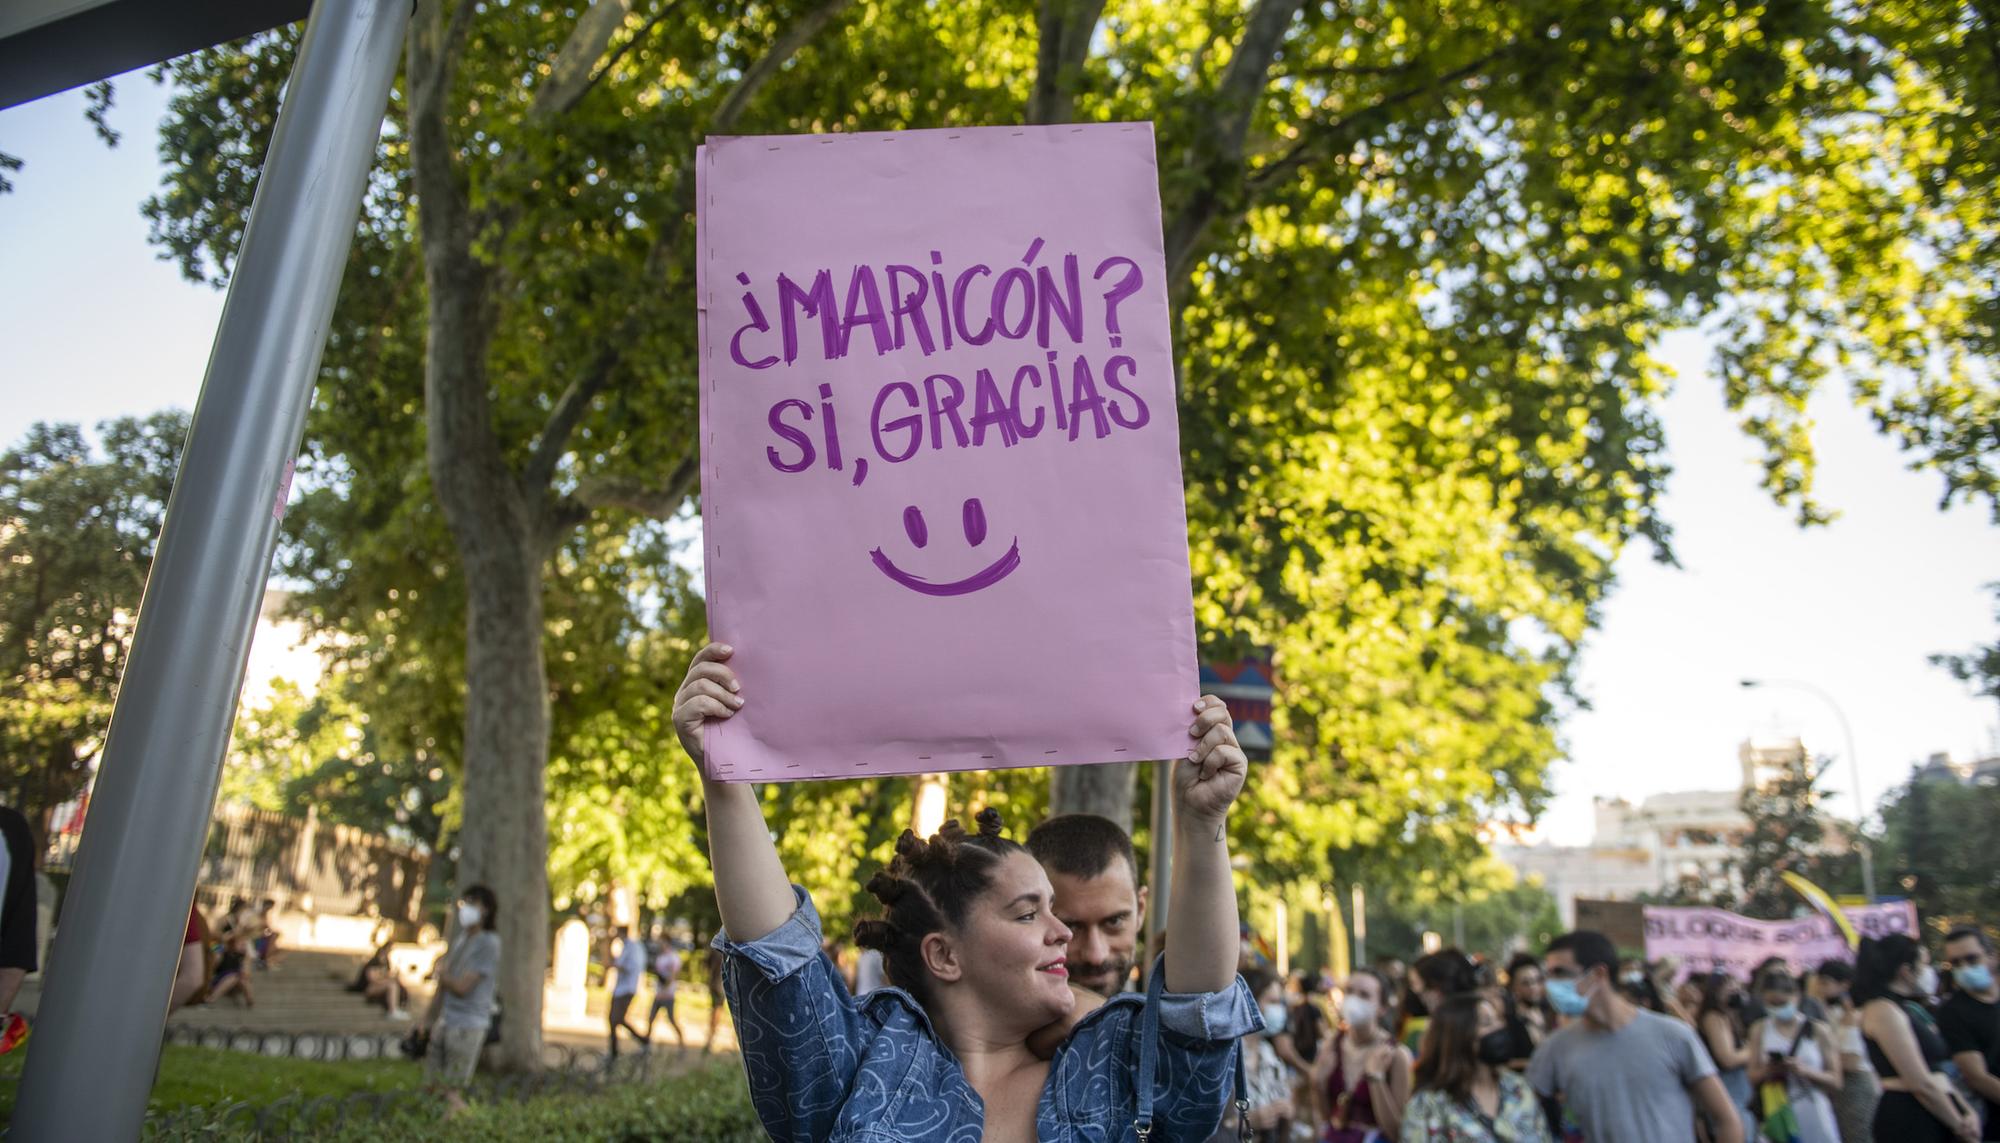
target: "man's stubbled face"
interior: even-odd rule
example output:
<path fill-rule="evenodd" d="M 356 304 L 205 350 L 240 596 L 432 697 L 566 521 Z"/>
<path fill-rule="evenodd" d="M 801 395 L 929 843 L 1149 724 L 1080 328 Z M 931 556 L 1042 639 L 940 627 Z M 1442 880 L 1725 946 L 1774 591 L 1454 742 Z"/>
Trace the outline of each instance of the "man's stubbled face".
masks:
<path fill-rule="evenodd" d="M 1055 894 L 1055 915 L 1073 932 L 1067 953 L 1070 982 L 1108 997 L 1124 989 L 1144 934 L 1145 893 L 1137 888 L 1131 866 L 1121 858 L 1114 859 L 1099 876 L 1086 878 L 1050 871 L 1049 878 Z"/>

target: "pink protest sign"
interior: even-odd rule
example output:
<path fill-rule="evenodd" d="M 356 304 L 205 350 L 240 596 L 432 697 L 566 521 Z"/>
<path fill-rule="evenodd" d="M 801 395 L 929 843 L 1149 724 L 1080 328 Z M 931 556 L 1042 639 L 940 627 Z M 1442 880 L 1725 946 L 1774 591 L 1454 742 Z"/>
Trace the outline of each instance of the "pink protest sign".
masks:
<path fill-rule="evenodd" d="M 1650 959 L 1672 956 L 1680 962 L 1679 980 L 1696 973 L 1721 970 L 1747 982 L 1757 966 L 1771 956 L 1783 957 L 1793 973 L 1809 972 L 1828 960 L 1854 961 L 1854 953 L 1833 923 L 1820 913 L 1787 921 L 1759 921 L 1713 907 L 1644 906 L 1645 954 Z M 1877 938 L 1896 933 L 1919 937 L 1915 907 L 1907 900 L 1841 908 L 1859 936 Z"/>
<path fill-rule="evenodd" d="M 711 637 L 732 645 L 748 704 L 707 736 L 708 765 L 719 780 L 766 781 L 1149 759 L 1184 754 L 1197 675 L 1155 152 L 1150 124 L 1116 124 L 712 139 L 698 156 L 702 490 Z"/>

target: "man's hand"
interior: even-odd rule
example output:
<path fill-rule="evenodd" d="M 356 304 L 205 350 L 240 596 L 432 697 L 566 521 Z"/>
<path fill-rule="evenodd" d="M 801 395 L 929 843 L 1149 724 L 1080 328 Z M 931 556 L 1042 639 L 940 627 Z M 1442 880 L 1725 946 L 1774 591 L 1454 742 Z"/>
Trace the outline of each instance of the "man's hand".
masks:
<path fill-rule="evenodd" d="M 725 644 L 711 643 L 703 647 L 692 660 L 683 684 L 676 695 L 672 713 L 672 720 L 677 737 L 690 758 L 699 766 L 703 763 L 703 728 L 708 721 L 725 721 L 744 706 L 740 682 L 725 662 L 733 655 L 733 648 Z"/>
<path fill-rule="evenodd" d="M 1183 761 L 1174 768 L 1173 782 L 1177 808 L 1180 815 L 1220 824 L 1245 783 L 1248 759 L 1238 742 L 1224 701 L 1208 694 L 1194 704 L 1195 719 L 1188 732 L 1194 741 Z"/>
<path fill-rule="evenodd" d="M 1032 1033 L 1027 1040 L 1027 1047 L 1037 1059 L 1050 1060 L 1084 1016 L 1104 1005 L 1107 999 L 1092 990 L 1071 984 L 1074 1002 L 1068 1014 Z"/>

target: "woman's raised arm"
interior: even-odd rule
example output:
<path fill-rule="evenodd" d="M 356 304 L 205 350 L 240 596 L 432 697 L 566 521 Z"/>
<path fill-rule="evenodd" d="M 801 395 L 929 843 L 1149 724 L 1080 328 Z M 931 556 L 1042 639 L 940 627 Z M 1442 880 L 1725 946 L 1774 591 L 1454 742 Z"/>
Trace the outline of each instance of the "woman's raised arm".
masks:
<path fill-rule="evenodd" d="M 1236 738 L 1225 703 L 1215 696 L 1204 696 L 1194 704 L 1190 751 L 1174 768 L 1174 850 L 1167 932 L 1166 990 L 1178 993 L 1220 992 L 1228 988 L 1237 975 L 1239 922 L 1225 830 L 1229 807 L 1243 787 L 1248 761 Z"/>
<path fill-rule="evenodd" d="M 709 780 L 703 755 L 703 729 L 707 723 L 727 720 L 745 705 L 740 682 L 727 663 L 734 648 L 710 642 L 697 653 L 675 698 L 672 720 L 682 746 L 700 770 L 707 809 L 710 856 L 720 914 L 727 935 L 736 942 L 751 942 L 765 937 L 785 923 L 798 906 L 767 827 L 753 786 L 746 783 L 722 783 Z"/>

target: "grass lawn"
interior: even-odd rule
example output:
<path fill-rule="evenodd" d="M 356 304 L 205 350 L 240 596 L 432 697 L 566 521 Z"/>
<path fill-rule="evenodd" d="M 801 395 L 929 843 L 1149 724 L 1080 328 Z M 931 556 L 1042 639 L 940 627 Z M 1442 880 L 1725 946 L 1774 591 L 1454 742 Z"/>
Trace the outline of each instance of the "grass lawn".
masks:
<path fill-rule="evenodd" d="M 422 1072 L 419 1064 L 399 1059 L 327 1062 L 268 1057 L 221 1049 L 168 1044 L 165 1048 L 149 1105 L 156 1112 L 184 1107 L 236 1103 L 267 1104 L 292 1095 L 308 1097 L 413 1088 L 421 1086 Z M 0 1122 L 10 1119 L 25 1058 L 36 1047 L 32 1036 L 25 1046 L 0 1058 Z"/>

